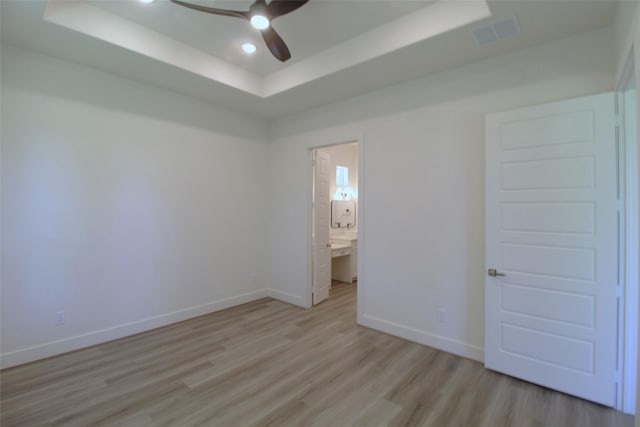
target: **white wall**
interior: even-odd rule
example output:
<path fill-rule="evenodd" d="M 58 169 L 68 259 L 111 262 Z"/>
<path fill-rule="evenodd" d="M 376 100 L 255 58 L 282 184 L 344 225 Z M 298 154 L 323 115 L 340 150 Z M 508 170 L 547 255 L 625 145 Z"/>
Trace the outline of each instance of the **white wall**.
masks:
<path fill-rule="evenodd" d="M 82 66 L 2 46 L 1 200 L 2 204 L 1 346 L 3 367 L 100 342 L 265 296 L 264 261 L 267 218 L 261 214 L 267 203 L 267 165 L 266 122 Z M 56 311 L 65 311 L 66 324 L 55 327 Z"/>
<path fill-rule="evenodd" d="M 359 321 L 363 324 L 478 360 L 483 359 L 484 331 L 484 117 L 486 113 L 612 90 L 614 36 L 610 28 L 599 31 L 528 49 L 372 93 L 277 121 L 272 126 L 273 139 L 270 153 L 271 195 L 269 280 L 272 286 L 291 301 L 303 305 L 308 291 L 308 235 L 309 147 L 363 138 L 359 202 L 365 221 L 359 225 L 359 251 L 364 262 L 359 273 Z M 436 309 L 447 309 L 447 323 L 437 322 Z M 285 216 L 278 214 L 277 209 L 284 202 L 289 208 Z M 408 208 L 400 213 L 395 207 L 402 203 Z"/>
<path fill-rule="evenodd" d="M 639 2 L 636 0 L 619 0 L 616 9 L 614 28 L 615 44 L 615 55 L 614 64 L 616 65 L 615 84 L 619 81 L 630 51 L 634 41 L 634 35 L 637 24 L 638 6 Z"/>

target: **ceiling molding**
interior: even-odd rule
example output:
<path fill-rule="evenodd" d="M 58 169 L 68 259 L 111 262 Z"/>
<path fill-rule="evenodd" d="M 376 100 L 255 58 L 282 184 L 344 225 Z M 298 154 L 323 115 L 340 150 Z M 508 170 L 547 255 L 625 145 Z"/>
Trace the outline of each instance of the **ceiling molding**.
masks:
<path fill-rule="evenodd" d="M 227 62 L 153 30 L 91 5 L 83 0 L 48 0 L 43 16 L 43 20 L 109 43 L 190 72 L 261 98 L 267 98 L 382 56 L 490 16 L 491 12 L 484 0 L 467 1 L 443 0 L 430 4 L 424 8 L 357 36 L 317 54 L 264 77 Z"/>
<path fill-rule="evenodd" d="M 463 26 L 491 16 L 491 12 L 484 0 L 472 1 L 439 1 L 417 11 L 388 23 L 378 28 L 355 37 L 329 49 L 265 77 L 265 96 L 271 96 L 312 81 L 363 63 Z"/>
<path fill-rule="evenodd" d="M 263 81 L 261 77 L 242 68 L 228 63 L 183 43 L 152 30 L 91 5 L 82 0 L 48 0 L 43 16 L 44 20 L 146 56 L 191 72 L 226 85 L 257 96 L 263 97 Z"/>

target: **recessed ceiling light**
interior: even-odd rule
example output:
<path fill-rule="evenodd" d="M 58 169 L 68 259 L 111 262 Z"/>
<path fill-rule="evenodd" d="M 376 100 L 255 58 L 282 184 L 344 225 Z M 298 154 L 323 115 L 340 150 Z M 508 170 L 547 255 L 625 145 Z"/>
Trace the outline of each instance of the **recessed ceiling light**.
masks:
<path fill-rule="evenodd" d="M 250 43 L 244 43 L 242 46 L 243 51 L 248 54 L 252 54 L 256 52 L 256 47 L 254 44 Z"/>
<path fill-rule="evenodd" d="M 265 16 L 258 14 L 251 16 L 251 24 L 252 24 L 254 28 L 261 30 L 268 28 L 270 23 L 268 19 Z"/>
<path fill-rule="evenodd" d="M 147 4 L 154 2 L 154 0 L 138 0 L 142 3 Z"/>

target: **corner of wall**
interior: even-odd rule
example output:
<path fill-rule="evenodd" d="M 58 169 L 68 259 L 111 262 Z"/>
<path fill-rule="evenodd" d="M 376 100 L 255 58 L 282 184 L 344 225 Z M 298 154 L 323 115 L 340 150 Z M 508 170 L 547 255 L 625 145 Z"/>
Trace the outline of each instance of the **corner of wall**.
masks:
<path fill-rule="evenodd" d="M 617 4 L 614 20 L 615 49 L 616 59 L 614 81 L 614 87 L 617 87 L 623 76 L 628 58 L 631 53 L 633 48 L 635 35 L 638 30 L 638 23 L 640 12 L 639 2 L 633 1 L 620 1 Z"/>
<path fill-rule="evenodd" d="M 281 291 L 273 288 L 267 288 L 266 291 L 266 296 L 283 302 L 297 306 L 303 308 L 308 308 L 304 302 L 304 298 L 300 296 Z"/>

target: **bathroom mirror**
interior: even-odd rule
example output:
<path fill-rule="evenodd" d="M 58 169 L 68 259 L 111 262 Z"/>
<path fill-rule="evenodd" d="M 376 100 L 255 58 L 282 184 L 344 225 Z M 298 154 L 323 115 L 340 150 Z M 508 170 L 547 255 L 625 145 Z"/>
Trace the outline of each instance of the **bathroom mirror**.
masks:
<path fill-rule="evenodd" d="M 331 202 L 331 228 L 353 228 L 356 224 L 355 201 L 350 201 L 335 200 Z"/>

